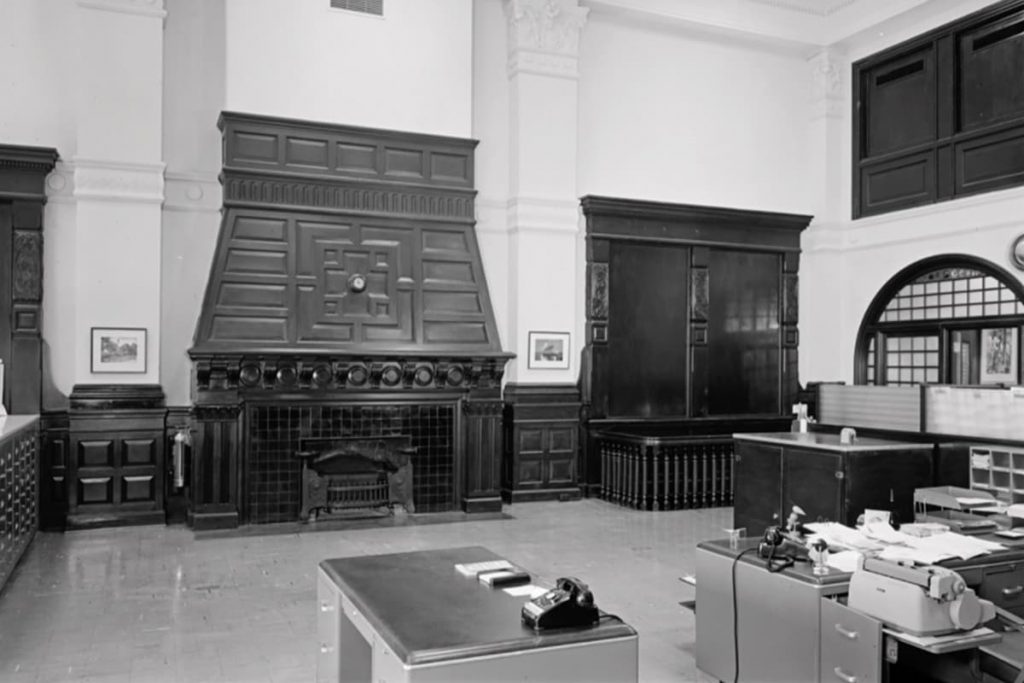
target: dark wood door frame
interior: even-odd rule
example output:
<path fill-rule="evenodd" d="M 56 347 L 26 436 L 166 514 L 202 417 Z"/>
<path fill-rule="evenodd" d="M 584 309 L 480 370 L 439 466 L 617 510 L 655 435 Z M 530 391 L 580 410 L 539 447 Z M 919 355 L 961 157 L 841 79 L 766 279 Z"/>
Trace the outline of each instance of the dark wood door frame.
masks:
<path fill-rule="evenodd" d="M 43 287 L 43 206 L 45 202 L 45 177 L 53 168 L 58 157 L 57 150 L 50 148 L 0 145 L 0 319 L 0 355 L 6 369 L 2 400 L 10 413 L 38 414 L 41 409 L 42 364 L 41 311 Z"/>

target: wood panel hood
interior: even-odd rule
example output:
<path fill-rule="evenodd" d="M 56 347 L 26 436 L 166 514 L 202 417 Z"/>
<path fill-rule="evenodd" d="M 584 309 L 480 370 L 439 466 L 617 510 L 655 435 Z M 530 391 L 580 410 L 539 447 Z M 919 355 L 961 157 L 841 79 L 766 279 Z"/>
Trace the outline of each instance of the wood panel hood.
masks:
<path fill-rule="evenodd" d="M 225 112 L 219 120 L 223 143 L 223 219 L 190 355 L 201 374 L 219 359 L 228 359 L 229 374 L 242 373 L 240 383 L 262 384 L 264 373 L 276 373 L 282 359 L 289 359 L 297 382 L 304 369 L 315 387 L 347 380 L 352 361 L 359 365 L 354 380 L 376 373 L 388 381 L 436 382 L 439 368 L 458 362 L 462 374 L 497 372 L 497 381 L 510 354 L 501 349 L 474 229 L 473 153 L 477 141 Z M 241 371 L 246 357 L 254 360 L 247 372 Z M 428 381 L 422 366 L 431 367 Z"/>

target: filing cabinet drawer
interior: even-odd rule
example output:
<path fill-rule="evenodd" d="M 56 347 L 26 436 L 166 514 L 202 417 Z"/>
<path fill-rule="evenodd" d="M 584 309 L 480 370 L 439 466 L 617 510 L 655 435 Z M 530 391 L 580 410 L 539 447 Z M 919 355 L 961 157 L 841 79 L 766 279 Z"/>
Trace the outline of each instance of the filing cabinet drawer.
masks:
<path fill-rule="evenodd" d="M 977 590 L 978 596 L 991 601 L 996 605 L 1018 616 L 1024 616 L 1024 565 L 1015 563 L 986 568 L 981 584 Z"/>
<path fill-rule="evenodd" d="M 317 587 L 317 679 L 317 683 L 333 682 L 338 680 L 340 669 L 339 640 L 339 628 L 341 605 L 341 596 L 323 570 L 318 570 Z"/>
<path fill-rule="evenodd" d="M 820 656 L 820 681 L 831 683 L 878 683 L 881 679 L 881 623 L 834 600 L 821 599 Z"/>

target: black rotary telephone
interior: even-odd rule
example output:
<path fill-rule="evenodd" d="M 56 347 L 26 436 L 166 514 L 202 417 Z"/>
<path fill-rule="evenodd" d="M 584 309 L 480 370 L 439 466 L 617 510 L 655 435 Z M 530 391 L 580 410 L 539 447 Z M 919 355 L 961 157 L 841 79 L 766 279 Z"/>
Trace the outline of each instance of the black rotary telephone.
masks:
<path fill-rule="evenodd" d="M 808 548 L 791 532 L 787 532 L 777 526 L 772 526 L 767 528 L 761 541 L 758 546 L 758 554 L 767 560 L 767 567 L 770 572 L 776 572 L 793 565 L 795 561 L 808 561 Z"/>
<path fill-rule="evenodd" d="M 557 580 L 554 588 L 524 604 L 522 611 L 522 620 L 528 626 L 536 630 L 562 627 L 591 625 L 599 621 L 599 610 L 594 604 L 593 595 L 586 584 L 574 577 L 564 577 Z"/>

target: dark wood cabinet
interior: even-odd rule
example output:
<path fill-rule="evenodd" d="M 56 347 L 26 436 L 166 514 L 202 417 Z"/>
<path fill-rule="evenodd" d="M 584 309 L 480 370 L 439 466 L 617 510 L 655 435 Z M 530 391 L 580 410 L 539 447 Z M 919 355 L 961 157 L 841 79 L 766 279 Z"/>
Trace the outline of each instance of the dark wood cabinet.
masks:
<path fill-rule="evenodd" d="M 616 440 L 596 434 L 615 432 L 640 435 L 656 424 L 659 438 L 689 437 L 686 448 L 719 454 L 723 424 L 736 425 L 732 431 L 747 431 L 745 425 L 786 416 L 798 390 L 798 279 L 801 231 L 810 223 L 811 216 L 589 196 L 581 198 L 587 233 L 586 337 L 580 376 L 582 416 L 587 431 L 580 463 L 581 481 L 589 494 L 602 488 L 602 446 Z M 617 482 L 612 489 L 636 491 L 631 483 L 623 489 Z M 690 455 L 680 456 L 677 462 L 689 462 Z M 618 462 L 621 449 L 611 457 Z"/>
<path fill-rule="evenodd" d="M 1024 184 L 1024 0 L 1007 0 L 854 63 L 853 68 L 853 158 L 853 217 L 857 218 Z"/>
<path fill-rule="evenodd" d="M 900 522 L 913 521 L 913 492 L 915 488 L 933 485 L 932 444 L 917 444 L 862 437 L 853 445 L 840 445 L 836 434 L 813 433 L 805 434 L 778 433 L 735 435 L 734 488 L 734 528 L 745 528 L 749 536 L 759 536 L 767 526 L 784 523 L 794 505 L 799 506 L 806 514 L 802 521 L 834 521 L 853 526 L 866 508 L 892 511 Z"/>
<path fill-rule="evenodd" d="M 126 524 L 164 523 L 164 425 L 166 411 L 162 389 L 152 385 L 76 385 L 72 393 L 69 420 L 69 442 L 67 527 L 72 528 Z"/>
<path fill-rule="evenodd" d="M 570 500 L 579 498 L 581 493 L 577 478 L 580 403 L 578 389 L 573 385 L 527 385 L 511 383 L 505 387 L 505 448 L 502 477 L 502 498 L 507 502 L 517 502 L 529 500 Z"/>
<path fill-rule="evenodd" d="M 39 443 L 38 420 L 35 416 L 12 416 L 0 421 L 0 590 L 4 585 L 18 562 L 29 546 L 39 526 L 38 503 L 37 491 Z"/>

